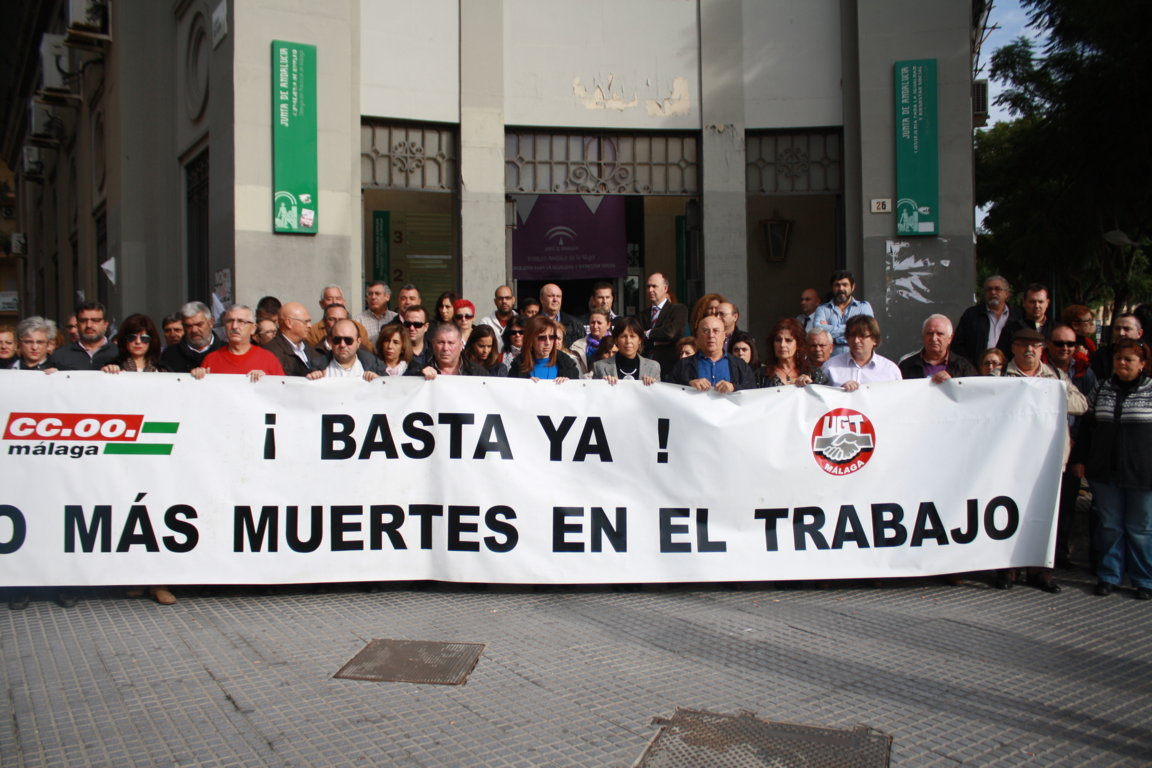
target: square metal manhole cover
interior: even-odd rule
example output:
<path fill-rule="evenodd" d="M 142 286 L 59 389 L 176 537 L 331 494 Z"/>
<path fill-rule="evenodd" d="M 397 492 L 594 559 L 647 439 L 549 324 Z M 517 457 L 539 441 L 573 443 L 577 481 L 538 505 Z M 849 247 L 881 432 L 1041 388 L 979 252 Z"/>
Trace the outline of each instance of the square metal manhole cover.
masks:
<path fill-rule="evenodd" d="M 373 639 L 335 674 L 335 678 L 359 680 L 459 685 L 464 684 L 477 662 L 486 645 L 477 643 L 454 643 L 381 639 Z"/>
<path fill-rule="evenodd" d="M 888 768 L 892 738 L 865 725 L 846 730 L 762 720 L 747 712 L 733 715 L 678 708 L 671 719 L 654 719 L 661 728 L 632 768 L 765 768 Z"/>

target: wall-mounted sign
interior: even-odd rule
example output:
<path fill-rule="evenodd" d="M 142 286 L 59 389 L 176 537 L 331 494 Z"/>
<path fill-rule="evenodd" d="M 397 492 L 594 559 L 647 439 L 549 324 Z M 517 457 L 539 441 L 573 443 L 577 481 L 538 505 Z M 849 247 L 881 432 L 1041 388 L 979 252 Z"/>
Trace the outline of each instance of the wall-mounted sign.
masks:
<path fill-rule="evenodd" d="M 919 60 L 897 61 L 894 66 L 896 155 L 896 191 L 897 236 L 935 235 L 939 233 L 938 144 L 937 121 L 937 67 L 935 58 Z"/>
<path fill-rule="evenodd" d="M 315 234 L 318 230 L 318 170 L 317 151 L 316 46 L 282 41 L 272 41 L 272 99 L 273 199 L 274 233 Z"/>

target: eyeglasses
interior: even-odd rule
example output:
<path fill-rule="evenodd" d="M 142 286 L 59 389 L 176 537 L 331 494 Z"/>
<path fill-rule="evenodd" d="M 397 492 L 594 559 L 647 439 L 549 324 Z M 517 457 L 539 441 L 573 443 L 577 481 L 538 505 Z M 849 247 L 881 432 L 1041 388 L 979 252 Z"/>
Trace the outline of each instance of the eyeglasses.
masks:
<path fill-rule="evenodd" d="M 554 342 L 559 340 L 559 335 L 548 335 L 542 334 L 536 338 L 537 340 L 550 341 Z"/>
<path fill-rule="evenodd" d="M 1072 348 L 1076 346 L 1076 341 L 1056 341 L 1054 340 L 1050 342 L 1053 346 L 1061 348 Z"/>
<path fill-rule="evenodd" d="M 152 339 L 151 335 L 143 333 L 138 333 L 136 334 L 130 334 L 126 336 L 126 341 L 131 342 L 149 343 Z"/>
<path fill-rule="evenodd" d="M 999 368 L 1004 367 L 1002 363 L 996 360 L 987 360 L 981 363 L 981 367 L 988 368 Z"/>
<path fill-rule="evenodd" d="M 519 329 L 514 329 L 508 332 L 510 336 L 524 336 L 524 331 Z"/>
<path fill-rule="evenodd" d="M 413 328 L 418 329 L 424 327 L 427 323 L 424 321 L 403 321 L 402 325 L 407 328 Z"/>
<path fill-rule="evenodd" d="M 332 336 L 331 342 L 333 346 L 343 345 L 348 346 L 352 346 L 355 342 L 357 338 L 344 336 Z"/>
<path fill-rule="evenodd" d="M 31 346 L 45 346 L 49 343 L 48 340 L 43 340 L 28 338 L 23 338 L 19 340 L 20 344 Z"/>
<path fill-rule="evenodd" d="M 467 320 L 468 319 L 472 319 L 475 315 L 467 314 L 456 314 L 453 318 L 457 321 Z"/>

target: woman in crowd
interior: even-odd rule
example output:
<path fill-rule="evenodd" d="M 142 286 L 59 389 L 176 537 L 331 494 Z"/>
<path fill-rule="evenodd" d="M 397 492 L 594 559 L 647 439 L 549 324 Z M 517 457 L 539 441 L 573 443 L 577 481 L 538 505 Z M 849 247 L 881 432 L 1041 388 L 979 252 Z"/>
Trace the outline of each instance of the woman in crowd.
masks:
<path fill-rule="evenodd" d="M 700 319 L 711 314 L 717 306 L 725 301 L 722 295 L 715 293 L 709 293 L 701 297 L 693 306 L 689 326 L 686 330 L 687 334 L 692 334 L 698 325 Z"/>
<path fill-rule="evenodd" d="M 454 306 L 458 298 L 454 292 L 449 291 L 445 291 L 437 298 L 435 306 L 435 321 L 430 331 L 434 331 L 435 326 L 444 323 L 453 323 L 455 311 Z M 427 338 L 431 338 L 430 334 Z"/>
<path fill-rule="evenodd" d="M 143 314 L 132 314 L 121 323 L 116 339 L 119 354 L 114 362 L 104 366 L 101 370 L 106 373 L 118 374 L 122 372 L 160 372 L 165 370 L 160 363 L 161 346 L 159 333 L 151 318 Z M 177 602 L 176 598 L 167 587 L 158 585 L 145 588 L 134 588 L 126 590 L 126 595 L 131 598 L 141 597 L 146 592 L 161 605 L 171 605 Z"/>
<path fill-rule="evenodd" d="M 473 329 L 476 311 L 473 303 L 466 299 L 458 299 L 453 304 L 453 321 L 460 330 L 461 340 L 461 344 L 466 344 Z"/>
<path fill-rule="evenodd" d="M 490 325 L 480 325 L 473 327 L 464 349 L 464 355 L 465 359 L 475 363 L 486 369 L 491 376 L 504 377 L 508 375 L 508 368 L 502 361 L 502 357 L 497 347 L 497 339 L 495 331 Z"/>
<path fill-rule="evenodd" d="M 520 378 L 530 378 L 534 381 L 553 380 L 558 384 L 579 376 L 579 371 L 575 362 L 567 355 L 559 351 L 559 343 L 563 336 L 564 330 L 559 324 L 541 315 L 537 315 L 529 321 L 525 329 L 525 339 L 522 353 L 513 363 L 510 376 Z"/>
<path fill-rule="evenodd" d="M 502 353 L 501 362 L 511 371 L 512 363 L 521 354 L 524 337 L 524 330 L 526 319 L 520 316 L 515 316 L 506 325 L 502 333 Z"/>
<path fill-rule="evenodd" d="M 729 341 L 728 350 L 731 354 L 747 363 L 756 377 L 757 387 L 764 387 L 766 378 L 763 367 L 759 359 L 755 338 L 749 332 L 737 330 L 733 333 Z"/>
<path fill-rule="evenodd" d="M 594 358 L 592 362 L 593 366 L 597 361 L 610 359 L 618 351 L 614 336 L 610 333 L 604 336 L 600 341 Z"/>
<path fill-rule="evenodd" d="M 695 355 L 697 351 L 694 337 L 690 336 L 684 336 L 676 343 L 677 355 L 677 359 Z"/>
<path fill-rule="evenodd" d="M 611 321 L 608 311 L 600 308 L 595 308 L 590 311 L 588 318 L 588 334 L 583 338 L 577 340 L 571 345 L 571 350 L 576 357 L 582 378 L 592 378 L 592 365 L 596 358 L 596 353 L 602 340 L 609 330 Z"/>
<path fill-rule="evenodd" d="M 984 351 L 980 356 L 977 368 L 978 374 L 982 376 L 1001 376 L 1007 363 L 1004 352 L 996 348 L 991 348 Z"/>
<path fill-rule="evenodd" d="M 0 368 L 10 368 L 15 364 L 18 354 L 18 350 L 16 330 L 13 326 L 7 325 L 0 325 Z"/>
<path fill-rule="evenodd" d="M 1075 355 L 1077 372 L 1089 368 L 1091 359 L 1097 350 L 1095 318 L 1090 308 L 1084 305 L 1068 305 L 1061 314 L 1061 320 L 1073 329 L 1076 336 L 1077 345 Z"/>
<path fill-rule="evenodd" d="M 1113 375 L 1098 385 L 1089 398 L 1089 411 L 1081 425 L 1070 468 L 1075 475 L 1088 477 L 1095 507 L 1094 543 L 1097 577 L 1096 596 L 1109 596 L 1128 576 L 1138 600 L 1152 600 L 1152 380 L 1143 371 L 1149 356 L 1147 347 L 1135 339 L 1122 339 L 1113 343 Z"/>
<path fill-rule="evenodd" d="M 19 352 L 17 357 L 10 367 L 19 370 L 48 370 L 46 365 L 52 339 L 56 332 L 54 324 L 50 321 L 40 316 L 31 316 L 21 321 L 17 326 L 16 334 Z"/>
<path fill-rule="evenodd" d="M 398 323 L 394 322 L 384 325 L 381 329 L 377 338 L 376 353 L 384 365 L 387 376 L 400 376 L 404 375 L 413 356 L 410 339 L 403 326 Z"/>
<path fill-rule="evenodd" d="M 158 332 L 153 322 L 147 315 L 133 314 L 124 320 L 115 339 L 119 349 L 119 354 L 114 362 L 101 368 L 105 373 L 136 372 L 157 372 L 166 370 L 160 363 L 161 344 Z"/>
<path fill-rule="evenodd" d="M 810 367 L 806 364 L 807 354 L 806 336 L 798 321 L 793 318 L 786 318 L 777 322 L 769 334 L 769 342 L 766 349 L 763 386 L 774 387 L 790 385 L 803 386 L 810 384 L 828 384 L 828 378 L 821 368 Z"/>
<path fill-rule="evenodd" d="M 612 335 L 617 351 L 612 357 L 595 362 L 593 366 L 593 378 L 606 380 L 613 385 L 619 380 L 637 380 L 649 385 L 661 381 L 661 366 L 654 360 L 642 357 L 640 353 L 643 347 L 644 335 L 641 325 L 635 317 L 625 316 L 617 319 Z"/>

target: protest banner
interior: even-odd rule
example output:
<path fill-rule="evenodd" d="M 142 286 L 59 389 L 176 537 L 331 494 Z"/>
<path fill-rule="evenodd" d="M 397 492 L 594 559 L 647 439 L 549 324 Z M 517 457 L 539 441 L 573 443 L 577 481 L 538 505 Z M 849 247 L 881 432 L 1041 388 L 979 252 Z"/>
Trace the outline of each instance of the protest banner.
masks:
<path fill-rule="evenodd" d="M 0 371 L 4 430 L 0 446 L 0 585 L 287 583 L 424 579 L 500 583 L 605 583 L 898 577 L 1051 564 L 1058 488 L 1066 431 L 1062 384 L 1051 381 L 978 379 L 869 385 L 852 394 L 833 387 L 779 388 L 720 395 L 671 386 L 593 381 L 545 382 L 457 377 L 318 380 L 211 375 L 200 381 L 178 374 L 37 373 Z"/>

